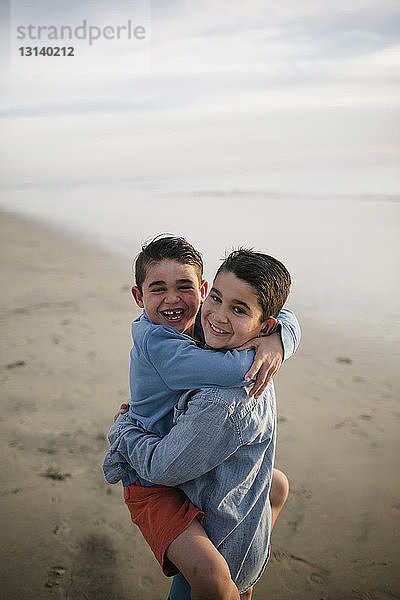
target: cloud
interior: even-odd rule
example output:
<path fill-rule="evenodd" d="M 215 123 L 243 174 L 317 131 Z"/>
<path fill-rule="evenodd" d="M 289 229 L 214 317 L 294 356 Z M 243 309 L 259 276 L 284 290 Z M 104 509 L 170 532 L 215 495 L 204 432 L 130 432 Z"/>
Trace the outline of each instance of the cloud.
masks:
<path fill-rule="evenodd" d="M 350 2 L 252 0 L 248 2 L 216 0 L 162 2 L 153 0 L 151 33 L 153 62 L 152 73 L 141 75 L 114 73 L 107 74 L 34 76 L 5 74 L 5 90 L 1 100 L 4 156 L 2 174 L 7 182 L 93 178 L 108 180 L 131 175 L 153 177 L 170 175 L 177 178 L 182 173 L 206 176 L 217 172 L 260 171 L 269 167 L 349 165 L 395 164 L 398 145 L 394 124 L 398 118 L 399 93 L 398 80 L 399 55 L 397 2 L 357 0 Z M 96 4 L 97 18 L 105 19 L 111 3 Z M 114 17 L 123 14 L 124 1 L 113 5 Z M 126 52 L 123 47 L 115 47 L 115 52 Z"/>

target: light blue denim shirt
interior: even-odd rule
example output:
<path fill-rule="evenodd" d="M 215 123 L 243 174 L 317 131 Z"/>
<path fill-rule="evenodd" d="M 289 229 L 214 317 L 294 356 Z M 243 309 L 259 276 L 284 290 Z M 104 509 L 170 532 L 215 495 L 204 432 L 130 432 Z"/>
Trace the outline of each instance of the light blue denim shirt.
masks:
<path fill-rule="evenodd" d="M 271 523 L 269 496 L 274 460 L 276 431 L 276 413 L 274 387 L 271 382 L 261 397 L 256 400 L 248 395 L 249 388 L 241 387 L 227 389 L 215 388 L 189 392 L 182 395 L 175 410 L 174 426 L 164 438 L 145 432 L 131 423 L 129 414 L 121 415 L 109 433 L 114 468 L 120 466 L 122 475 L 128 461 L 143 478 L 169 486 L 179 486 L 194 504 L 205 512 L 204 528 L 211 540 L 228 562 L 232 577 L 242 594 L 259 579 L 268 560 Z"/>

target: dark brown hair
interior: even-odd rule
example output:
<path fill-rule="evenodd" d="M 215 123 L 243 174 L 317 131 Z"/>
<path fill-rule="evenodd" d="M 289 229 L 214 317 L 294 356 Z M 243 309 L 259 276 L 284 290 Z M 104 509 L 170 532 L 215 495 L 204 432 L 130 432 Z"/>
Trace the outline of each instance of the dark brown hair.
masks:
<path fill-rule="evenodd" d="M 291 280 L 290 274 L 282 263 L 271 256 L 248 249 L 240 248 L 231 253 L 222 263 L 217 272 L 216 276 L 222 272 L 232 272 L 235 276 L 251 285 L 255 289 L 258 301 L 262 311 L 262 320 L 264 321 L 271 317 L 276 317 L 281 310 L 288 296 L 290 290 Z"/>
<path fill-rule="evenodd" d="M 161 234 L 148 243 L 143 245 L 141 251 L 136 258 L 135 263 L 135 278 L 136 284 L 142 294 L 142 286 L 146 277 L 149 266 L 163 260 L 174 260 L 183 264 L 193 265 L 197 273 L 200 282 L 202 281 L 203 271 L 203 263 L 201 255 L 193 246 L 182 237 L 165 234 Z"/>

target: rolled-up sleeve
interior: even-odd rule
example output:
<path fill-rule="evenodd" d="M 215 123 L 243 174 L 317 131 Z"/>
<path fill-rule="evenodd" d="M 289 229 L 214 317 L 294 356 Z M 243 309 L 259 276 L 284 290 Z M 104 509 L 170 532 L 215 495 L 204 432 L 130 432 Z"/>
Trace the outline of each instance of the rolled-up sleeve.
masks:
<path fill-rule="evenodd" d="M 277 318 L 280 328 L 280 332 L 284 355 L 282 360 L 285 360 L 294 354 L 299 345 L 301 337 L 301 331 L 299 323 L 294 313 L 288 309 L 282 309 Z"/>
<path fill-rule="evenodd" d="M 219 465 L 238 449 L 241 444 L 239 430 L 235 423 L 235 419 L 228 408 L 209 394 L 214 390 L 196 392 L 188 404 L 188 408 L 177 420 L 176 424 L 164 439 L 135 427 L 130 426 L 120 437 L 117 449 L 141 477 L 154 483 L 175 486 L 198 477 Z"/>

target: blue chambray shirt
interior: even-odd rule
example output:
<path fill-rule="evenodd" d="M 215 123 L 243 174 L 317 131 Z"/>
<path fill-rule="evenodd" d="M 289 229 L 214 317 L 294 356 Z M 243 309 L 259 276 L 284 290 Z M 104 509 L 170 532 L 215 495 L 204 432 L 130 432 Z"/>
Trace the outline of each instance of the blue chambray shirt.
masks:
<path fill-rule="evenodd" d="M 220 386 L 229 387 L 240 383 L 253 362 L 254 350 L 219 352 L 200 348 L 189 336 L 179 333 L 174 327 L 155 325 L 144 312 L 131 324 L 134 343 L 131 353 L 130 381 L 131 385 L 131 400 L 128 416 L 130 423 L 162 437 L 168 433 L 172 425 L 173 411 L 182 392 L 189 389 Z M 300 329 L 299 324 L 293 312 L 284 308 L 277 317 L 285 360 L 295 352 L 300 340 Z M 123 485 L 130 485 L 139 477 L 142 485 L 152 485 L 136 473 L 132 466 L 119 462 L 111 447 L 104 460 L 103 469 L 106 480 L 110 483 L 116 483 L 123 478 Z"/>
<path fill-rule="evenodd" d="M 116 468 L 119 459 L 122 467 L 127 460 L 141 476 L 156 483 L 180 487 L 194 504 L 205 512 L 204 528 L 211 540 L 228 562 L 232 577 L 242 594 L 261 577 L 269 556 L 271 520 L 269 496 L 274 460 L 276 432 L 276 412 L 274 388 L 271 382 L 261 397 L 256 400 L 248 395 L 248 388 L 238 387 L 228 389 L 214 388 L 185 393 L 180 398 L 175 411 L 174 426 L 168 435 L 161 439 L 132 425 L 127 415 L 122 415 L 111 429 L 109 436 Z"/>

